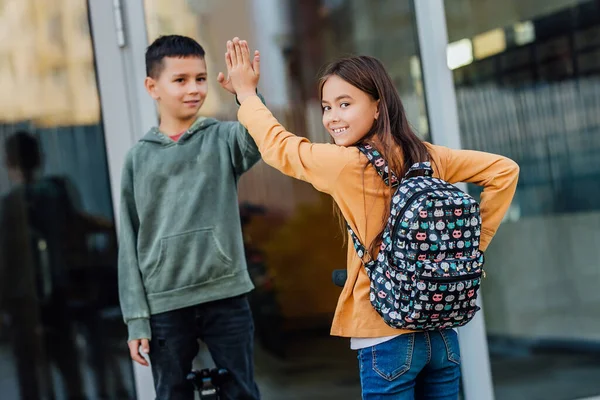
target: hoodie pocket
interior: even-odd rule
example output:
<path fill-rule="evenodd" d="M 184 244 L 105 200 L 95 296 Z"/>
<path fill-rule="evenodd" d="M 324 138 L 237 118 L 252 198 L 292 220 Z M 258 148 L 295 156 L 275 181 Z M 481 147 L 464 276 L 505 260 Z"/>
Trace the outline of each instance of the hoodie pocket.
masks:
<path fill-rule="evenodd" d="M 149 293 L 158 293 L 200 284 L 204 284 L 235 275 L 232 261 L 224 252 L 212 228 L 203 228 L 196 230 L 173 235 L 161 238 L 159 255 L 155 266 L 146 279 L 146 287 Z"/>

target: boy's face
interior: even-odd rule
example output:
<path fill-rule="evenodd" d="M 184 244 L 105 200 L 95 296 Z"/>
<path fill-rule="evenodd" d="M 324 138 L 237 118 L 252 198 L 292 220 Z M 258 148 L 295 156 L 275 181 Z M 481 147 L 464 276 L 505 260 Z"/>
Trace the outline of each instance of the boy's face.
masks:
<path fill-rule="evenodd" d="M 160 111 L 162 117 L 168 116 L 180 120 L 187 120 L 195 118 L 206 97 L 208 89 L 206 64 L 204 58 L 194 57 L 179 58 L 171 57 L 165 57 L 163 60 L 163 69 L 160 74 L 156 79 L 149 77 L 146 78 L 146 88 L 152 97 L 158 102 Z"/>

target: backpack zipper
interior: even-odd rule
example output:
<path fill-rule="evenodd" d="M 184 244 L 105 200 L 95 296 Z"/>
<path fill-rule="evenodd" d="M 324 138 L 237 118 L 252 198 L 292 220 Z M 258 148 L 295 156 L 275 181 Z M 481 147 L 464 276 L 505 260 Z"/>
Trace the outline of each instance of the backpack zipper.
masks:
<path fill-rule="evenodd" d="M 450 276 L 452 277 L 428 277 L 420 275 L 417 279 L 428 281 L 437 282 L 450 282 L 462 280 L 468 280 L 478 278 L 483 275 L 483 271 L 480 272 L 468 273 L 469 274 Z"/>

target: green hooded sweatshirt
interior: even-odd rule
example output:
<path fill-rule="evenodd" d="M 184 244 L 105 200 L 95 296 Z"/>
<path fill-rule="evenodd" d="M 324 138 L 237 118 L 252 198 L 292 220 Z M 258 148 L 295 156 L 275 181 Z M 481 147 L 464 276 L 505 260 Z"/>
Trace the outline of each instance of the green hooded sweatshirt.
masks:
<path fill-rule="evenodd" d="M 176 143 L 156 128 L 151 129 L 127 154 L 122 176 L 122 183 L 119 237 L 119 290 L 122 313 L 129 330 L 129 340 L 151 338 L 150 315 L 231 297 L 249 292 L 253 287 L 247 270 L 241 228 L 237 192 L 239 177 L 261 158 L 255 142 L 239 122 L 223 122 L 200 116 Z"/>

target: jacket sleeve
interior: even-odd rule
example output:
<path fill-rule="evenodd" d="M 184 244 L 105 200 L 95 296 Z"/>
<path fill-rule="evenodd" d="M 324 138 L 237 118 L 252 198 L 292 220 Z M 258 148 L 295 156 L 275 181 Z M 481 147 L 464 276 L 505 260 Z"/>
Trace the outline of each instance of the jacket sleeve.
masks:
<path fill-rule="evenodd" d="M 119 297 L 124 320 L 128 327 L 128 340 L 151 338 L 151 333 L 149 320 L 150 314 L 142 278 L 138 264 L 137 245 L 137 238 L 139 226 L 139 220 L 135 202 L 133 164 L 131 151 L 127 157 L 122 173 L 121 190 L 119 238 L 118 275 Z"/>
<path fill-rule="evenodd" d="M 257 146 L 254 140 L 245 127 L 240 122 L 234 122 L 230 124 L 228 131 L 228 145 L 236 176 L 239 177 L 248 170 L 260 160 L 261 156 Z M 259 94 L 258 96 L 264 105 L 265 103 L 264 98 Z"/>
<path fill-rule="evenodd" d="M 504 216 L 510 205 L 516 190 L 519 173 L 519 166 L 512 160 L 506 157 L 490 153 L 467 150 L 456 150 L 444 148 L 441 160 L 444 172 L 442 178 L 450 183 L 465 182 L 472 183 L 483 187 L 480 202 L 480 210 L 482 221 L 482 228 L 480 244 L 480 250 L 485 251 L 496 232 Z"/>
<path fill-rule="evenodd" d="M 337 179 L 343 169 L 349 161 L 352 153 L 350 149 L 332 144 L 311 143 L 307 138 L 294 135 L 282 126 L 256 95 L 245 99 L 238 112 L 238 119 L 246 127 L 256 143 L 265 162 L 285 174 L 312 184 L 318 190 L 330 194 Z"/>

